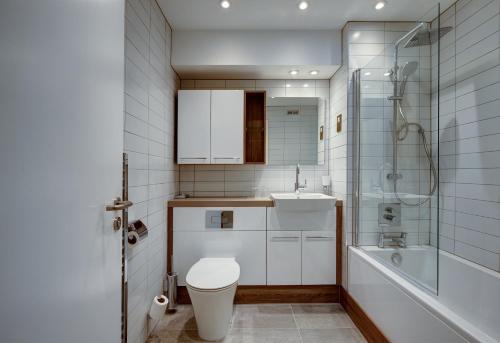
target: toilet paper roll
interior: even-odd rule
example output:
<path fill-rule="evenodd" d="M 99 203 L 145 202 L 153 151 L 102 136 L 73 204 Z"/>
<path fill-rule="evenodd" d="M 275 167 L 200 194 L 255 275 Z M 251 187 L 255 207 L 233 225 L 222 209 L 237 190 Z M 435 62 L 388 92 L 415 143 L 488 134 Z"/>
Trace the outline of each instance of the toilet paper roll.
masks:
<path fill-rule="evenodd" d="M 135 231 L 129 231 L 127 234 L 127 239 L 129 248 L 130 247 L 134 247 L 134 246 L 138 245 L 140 239 L 139 234 Z"/>
<path fill-rule="evenodd" d="M 168 304 L 168 300 L 166 296 L 162 295 L 160 296 L 156 296 L 153 300 L 149 313 L 150 318 L 156 321 L 161 319 L 164 315 Z"/>

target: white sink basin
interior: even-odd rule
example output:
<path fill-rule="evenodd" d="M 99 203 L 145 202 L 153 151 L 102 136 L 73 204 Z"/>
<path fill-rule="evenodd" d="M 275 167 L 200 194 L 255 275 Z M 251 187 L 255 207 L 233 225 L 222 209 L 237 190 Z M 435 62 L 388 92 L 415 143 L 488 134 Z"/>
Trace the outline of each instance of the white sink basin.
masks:
<path fill-rule="evenodd" d="M 326 195 L 319 193 L 272 193 L 271 197 L 274 201 L 277 208 L 281 210 L 294 211 L 325 211 L 333 209 L 335 205 L 336 198 Z"/>

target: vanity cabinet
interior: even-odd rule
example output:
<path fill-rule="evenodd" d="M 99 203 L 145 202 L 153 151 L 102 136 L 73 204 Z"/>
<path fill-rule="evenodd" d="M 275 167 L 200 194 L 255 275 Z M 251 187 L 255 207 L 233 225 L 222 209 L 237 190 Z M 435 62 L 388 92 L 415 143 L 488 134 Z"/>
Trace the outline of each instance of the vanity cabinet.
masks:
<path fill-rule="evenodd" d="M 336 283 L 336 249 L 335 232 L 326 230 L 316 231 L 306 231 L 268 231 L 267 238 L 267 285 L 324 285 Z"/>
<path fill-rule="evenodd" d="M 268 285 L 327 285 L 336 283 L 336 214 L 334 209 L 326 211 L 287 211 L 272 207 L 267 210 L 267 277 Z"/>
<path fill-rule="evenodd" d="M 268 231 L 267 238 L 267 285 L 301 285 L 301 235 L 300 231 Z"/>
<path fill-rule="evenodd" d="M 336 237 L 335 232 L 329 231 L 302 231 L 301 235 L 302 239 L 302 269 L 301 273 L 302 285 L 336 284 Z"/>
<path fill-rule="evenodd" d="M 244 159 L 243 155 L 244 149 L 244 90 L 179 90 L 178 95 L 178 164 L 242 164 Z"/>

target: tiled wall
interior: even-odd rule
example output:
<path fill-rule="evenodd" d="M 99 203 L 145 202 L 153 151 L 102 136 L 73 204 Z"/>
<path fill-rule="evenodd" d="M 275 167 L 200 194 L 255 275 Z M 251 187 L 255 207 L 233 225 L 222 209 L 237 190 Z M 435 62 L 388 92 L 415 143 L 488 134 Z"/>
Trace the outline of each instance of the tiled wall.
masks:
<path fill-rule="evenodd" d="M 129 293 L 128 308 L 128 343 L 143 343 L 147 337 L 146 316 L 154 296 L 162 292 L 162 281 L 166 271 L 166 214 L 164 202 L 175 195 L 177 185 L 176 180 L 177 168 L 173 161 L 174 125 L 174 99 L 179 80 L 170 65 L 170 47 L 171 31 L 159 8 L 154 0 L 126 0 L 126 7 L 125 124 L 125 150 L 129 156 L 129 196 L 134 205 L 130 211 L 130 220 L 142 219 L 149 228 L 149 236 L 137 246 L 128 250 L 128 289 Z"/>
<path fill-rule="evenodd" d="M 293 191 L 295 180 L 295 165 L 180 165 L 180 191 L 197 197 L 210 196 L 222 196 L 220 197 L 266 195 L 272 192 Z M 268 97 L 318 97 L 327 103 L 329 98 L 329 80 L 182 80 L 181 89 L 229 89 L 266 90 Z M 302 166 L 301 182 L 307 178 L 307 191 L 322 192 L 321 175 L 328 175 L 328 164 L 317 166 Z M 324 142 L 328 147 L 328 136 Z"/>
<path fill-rule="evenodd" d="M 440 54 L 440 132 L 434 131 L 434 139 L 440 139 L 440 189 L 439 244 L 440 248 L 494 270 L 500 271 L 500 31 L 500 0 L 460 0 L 441 16 L 441 26 L 451 26 L 455 29 L 442 38 Z M 437 46 L 433 46 L 433 79 L 437 78 Z M 437 91 L 434 88 L 433 111 L 433 120 L 436 121 Z"/>
<path fill-rule="evenodd" d="M 330 130 L 329 134 L 330 140 L 330 145 L 328 151 L 328 156 L 332 189 L 336 198 L 343 201 L 344 240 L 347 244 L 351 244 L 352 230 L 346 223 L 350 209 L 347 202 L 348 161 L 347 156 L 348 133 L 347 110 L 347 66 L 342 66 L 330 80 Z M 343 266 L 342 270 L 344 274 L 342 278 L 343 282 L 343 286 L 347 288 L 347 259 L 345 246 L 343 246 Z M 337 133 L 337 116 L 342 114 L 342 124 L 341 131 Z"/>

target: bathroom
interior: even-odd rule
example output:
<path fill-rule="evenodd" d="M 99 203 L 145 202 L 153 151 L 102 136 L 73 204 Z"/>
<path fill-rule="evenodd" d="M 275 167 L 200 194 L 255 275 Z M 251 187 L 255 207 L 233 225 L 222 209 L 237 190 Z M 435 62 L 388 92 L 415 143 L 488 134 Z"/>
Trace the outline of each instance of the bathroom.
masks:
<path fill-rule="evenodd" d="M 91 342 L 153 343 L 164 342 L 376 342 L 411 343 L 500 342 L 500 84 L 500 0 L 350 0 L 252 0 L 65 0 L 26 1 L 4 0 L 0 4 L 0 158 L 1 229 L 0 250 L 0 343 Z"/>

